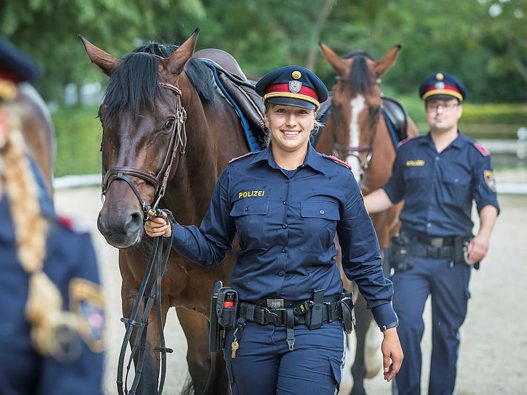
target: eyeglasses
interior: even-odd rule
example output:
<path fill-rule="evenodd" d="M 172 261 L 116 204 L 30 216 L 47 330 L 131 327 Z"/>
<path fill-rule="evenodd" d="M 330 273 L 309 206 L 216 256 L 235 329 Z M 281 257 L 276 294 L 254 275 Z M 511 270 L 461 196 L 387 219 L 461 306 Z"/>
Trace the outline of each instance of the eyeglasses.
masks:
<path fill-rule="evenodd" d="M 459 106 L 459 103 L 453 103 L 447 104 L 439 103 L 436 103 L 432 104 L 427 104 L 426 107 L 426 111 L 431 112 L 437 112 L 440 108 L 445 111 L 450 111 Z"/>

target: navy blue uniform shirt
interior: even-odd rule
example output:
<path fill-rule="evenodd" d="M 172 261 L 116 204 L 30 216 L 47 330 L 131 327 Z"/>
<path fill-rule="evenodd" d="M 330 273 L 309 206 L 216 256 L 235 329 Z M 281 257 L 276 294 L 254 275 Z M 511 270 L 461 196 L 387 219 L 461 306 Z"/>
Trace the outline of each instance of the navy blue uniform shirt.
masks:
<path fill-rule="evenodd" d="M 313 298 L 313 290 L 324 289 L 326 295 L 341 294 L 343 287 L 336 259 L 335 235 L 338 234 L 343 256 L 343 267 L 348 278 L 356 281 L 380 327 L 397 321 L 391 302 L 393 291 L 391 282 L 383 277 L 378 240 L 370 219 L 365 209 L 359 188 L 350 169 L 316 152 L 310 145 L 303 165 L 294 171 L 285 171 L 275 163 L 270 148 L 234 161 L 228 165 L 218 180 L 209 209 L 199 227 L 176 225 L 173 230 L 174 246 L 179 252 L 203 265 L 218 264 L 230 248 L 235 234 L 239 235 L 240 247 L 232 276 L 232 286 L 237 289 L 241 300 L 252 301 L 272 296 L 297 301 Z"/>
<path fill-rule="evenodd" d="M 102 394 L 103 356 L 101 352 L 104 319 L 99 284 L 99 278 L 95 255 L 89 234 L 75 230 L 63 220 L 53 216 L 49 217 L 48 225 L 49 231 L 43 270 L 60 291 L 63 303 L 63 308 L 77 315 L 83 325 L 83 330 L 79 339 L 80 353 L 74 360 L 62 362 L 50 357 L 43 357 L 35 352 L 30 336 L 30 326 L 25 315 L 28 292 L 29 275 L 23 269 L 17 255 L 16 243 L 8 200 L 5 194 L 0 199 L 0 318 L 0 393 L 8 395 L 47 394 L 67 395 L 71 394 L 82 395 Z M 51 208 L 49 197 L 43 200 L 45 212 Z"/>
<path fill-rule="evenodd" d="M 442 152 L 438 153 L 430 134 L 407 140 L 399 148 L 393 165 L 392 176 L 383 188 L 394 205 L 404 199 L 404 205 L 400 218 L 404 226 L 414 231 L 433 236 L 445 237 L 456 236 L 467 236 L 472 234 L 473 223 L 471 219 L 472 201 L 476 202 L 478 213 L 485 205 L 491 205 L 499 209 L 490 154 L 476 142 L 461 134 Z"/>

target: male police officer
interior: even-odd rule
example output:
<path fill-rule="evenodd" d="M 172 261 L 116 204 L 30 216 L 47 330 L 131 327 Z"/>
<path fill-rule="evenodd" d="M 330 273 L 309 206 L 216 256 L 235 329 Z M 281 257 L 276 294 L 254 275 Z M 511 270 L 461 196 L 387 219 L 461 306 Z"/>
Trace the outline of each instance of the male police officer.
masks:
<path fill-rule="evenodd" d="M 454 391 L 459 340 L 459 330 L 466 317 L 469 294 L 468 287 L 472 265 L 480 262 L 487 254 L 491 232 L 499 211 L 490 154 L 484 147 L 458 132 L 458 122 L 462 114 L 461 103 L 466 96 L 466 88 L 454 77 L 441 71 L 428 76 L 419 89 L 419 95 L 425 102 L 425 112 L 430 131 L 427 135 L 404 141 L 398 150 L 391 177 L 384 187 L 365 197 L 366 208 L 371 213 L 384 210 L 404 199 L 404 206 L 400 216 L 402 224 L 400 237 L 396 238 L 384 256 L 393 260 L 394 307 L 400 319 L 399 333 L 405 359 L 396 381 L 399 394 L 420 394 L 421 362 L 420 344 L 424 329 L 422 316 L 427 296 L 432 295 L 432 356 L 428 394 L 450 394 Z M 472 239 L 471 207 L 475 200 L 480 218 L 479 232 Z"/>
<path fill-rule="evenodd" d="M 0 318 L 0 393 L 21 395 L 28 394 L 102 394 L 101 386 L 103 369 L 102 338 L 104 320 L 103 311 L 104 302 L 100 291 L 98 270 L 89 234 L 69 219 L 57 217 L 53 211 L 50 198 L 40 181 L 38 171 L 25 154 L 16 99 L 18 92 L 18 83 L 34 79 L 39 71 L 33 62 L 4 40 L 0 40 Z"/>

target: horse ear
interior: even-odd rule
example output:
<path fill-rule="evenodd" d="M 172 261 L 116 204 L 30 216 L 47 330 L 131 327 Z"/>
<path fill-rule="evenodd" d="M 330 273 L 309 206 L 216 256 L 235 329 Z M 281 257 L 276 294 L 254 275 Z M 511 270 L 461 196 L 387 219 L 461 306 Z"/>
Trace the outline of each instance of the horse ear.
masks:
<path fill-rule="evenodd" d="M 110 76 L 120 63 L 120 59 L 116 58 L 92 44 L 81 35 L 78 35 L 92 63 L 96 64 L 107 76 Z"/>
<path fill-rule="evenodd" d="M 379 61 L 375 62 L 374 69 L 375 74 L 378 78 L 382 75 L 396 63 L 397 56 L 399 51 L 402 47 L 401 45 L 396 45 Z"/>
<path fill-rule="evenodd" d="M 194 52 L 197 40 L 200 30 L 199 28 L 196 28 L 189 38 L 178 47 L 164 62 L 165 67 L 169 73 L 175 75 L 179 75 L 183 70 L 185 65 L 192 56 Z"/>
<path fill-rule="evenodd" d="M 324 57 L 337 73 L 337 74 L 341 76 L 345 76 L 347 69 L 347 65 L 344 59 L 339 56 L 330 48 L 322 42 L 319 42 L 319 45 L 322 51 Z"/>

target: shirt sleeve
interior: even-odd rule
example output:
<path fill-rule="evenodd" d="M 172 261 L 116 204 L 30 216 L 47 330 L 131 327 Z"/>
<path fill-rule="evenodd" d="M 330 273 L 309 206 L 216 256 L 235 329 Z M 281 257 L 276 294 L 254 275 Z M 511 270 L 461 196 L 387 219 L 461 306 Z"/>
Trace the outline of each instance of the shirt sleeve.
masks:
<path fill-rule="evenodd" d="M 382 270 L 380 249 L 376 233 L 370 218 L 367 214 L 359 188 L 354 178 L 350 176 L 348 188 L 348 200 L 344 203 L 343 214 L 338 226 L 338 234 L 342 252 L 342 263 L 345 274 L 351 280 L 355 281 L 367 302 L 368 308 L 370 308 L 379 327 L 385 326 L 397 321 L 397 317 L 391 303 L 393 292 L 393 285 L 390 280 L 385 278 Z"/>
<path fill-rule="evenodd" d="M 220 177 L 213 192 L 211 202 L 207 212 L 203 219 L 199 228 L 193 225 L 184 226 L 176 223 L 172 232 L 173 246 L 177 251 L 189 259 L 194 261 L 204 266 L 210 266 L 220 263 L 226 252 L 232 248 L 232 241 L 236 232 L 234 221 L 230 215 L 231 205 L 229 194 L 229 168 L 227 168 Z"/>
<path fill-rule="evenodd" d="M 480 156 L 476 164 L 473 168 L 474 169 L 473 180 L 474 180 L 473 187 L 473 195 L 479 213 L 484 206 L 491 205 L 497 208 L 499 214 L 500 209 L 497 198 L 496 183 L 492 166 L 492 163 L 490 155 L 488 156 Z"/>
<path fill-rule="evenodd" d="M 404 189 L 405 187 L 403 173 L 403 161 L 401 151 L 399 150 L 396 155 L 396 157 L 392 166 L 392 172 L 390 177 L 386 184 L 382 187 L 392 203 L 395 204 L 399 203 L 404 197 Z"/>

